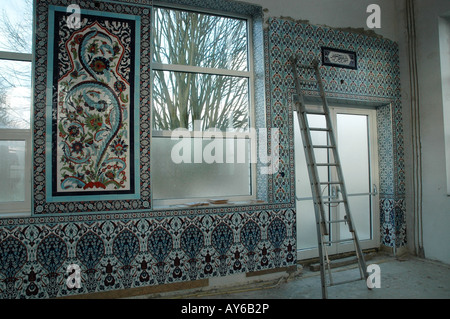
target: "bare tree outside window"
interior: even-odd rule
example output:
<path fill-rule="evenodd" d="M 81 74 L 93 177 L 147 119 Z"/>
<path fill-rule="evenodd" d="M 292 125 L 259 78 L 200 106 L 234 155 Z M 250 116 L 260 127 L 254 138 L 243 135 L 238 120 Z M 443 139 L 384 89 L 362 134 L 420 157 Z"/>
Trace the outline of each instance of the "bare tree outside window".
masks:
<path fill-rule="evenodd" d="M 239 76 L 239 72 L 244 73 L 248 71 L 248 53 L 247 24 L 246 20 L 170 9 L 157 8 L 155 12 L 153 34 L 153 63 L 162 66 L 170 65 L 175 67 L 171 69 L 166 67 L 159 69 L 154 67 L 153 96 L 153 130 L 173 130 L 179 128 L 193 129 L 193 123 L 201 120 L 201 130 L 216 128 L 224 131 L 229 128 L 244 130 L 249 129 L 249 78 L 244 76 Z M 185 70 L 181 66 L 188 66 Z"/>
<path fill-rule="evenodd" d="M 32 0 L 26 0 L 19 1 L 9 0 L 2 0 L 0 4 L 0 49 L 1 53 L 0 58 L 0 128 L 29 129 L 30 125 L 31 82 L 31 61 L 24 61 L 20 54 L 31 54 L 32 50 Z"/>
<path fill-rule="evenodd" d="M 251 160 L 255 160 L 256 136 L 251 128 L 251 85 L 253 78 L 249 53 L 251 45 L 250 24 L 247 18 L 169 8 L 154 7 L 152 38 L 152 126 L 153 130 L 152 149 L 153 198 L 157 205 L 185 204 L 187 200 L 203 201 L 212 199 L 243 200 L 253 199 L 255 195 L 255 166 Z M 177 139 L 178 129 L 190 130 L 181 140 Z"/>

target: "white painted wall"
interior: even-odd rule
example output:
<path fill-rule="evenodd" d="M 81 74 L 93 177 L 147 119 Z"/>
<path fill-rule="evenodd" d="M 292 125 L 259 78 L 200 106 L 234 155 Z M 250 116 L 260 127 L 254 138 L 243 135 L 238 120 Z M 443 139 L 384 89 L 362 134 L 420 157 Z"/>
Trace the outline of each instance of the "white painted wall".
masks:
<path fill-rule="evenodd" d="M 450 240 L 450 198 L 447 194 L 447 182 L 446 161 L 450 161 L 445 154 L 443 97 L 442 92 L 440 47 L 439 34 L 439 17 L 450 13 L 450 0 L 415 0 L 417 52 L 417 65 L 419 81 L 420 123 L 422 167 L 422 179 L 423 201 L 422 205 L 423 217 L 423 241 L 425 257 L 450 263 L 450 248 L 448 244 Z M 409 107 L 411 99 L 408 91 L 409 87 L 409 76 L 408 58 L 406 49 L 407 39 L 405 29 L 400 26 L 399 39 L 401 62 L 402 88 L 405 129 L 406 160 L 408 180 L 411 184 L 411 155 L 410 150 L 411 132 Z M 414 221 L 410 215 L 408 219 L 409 229 L 408 241 L 414 241 L 412 225 Z M 412 199 L 411 187 L 409 183 L 407 198 L 407 208 L 410 214 Z M 397 0 L 400 16 L 403 12 L 403 1 Z M 445 58 L 450 59 L 450 55 Z M 450 42 L 446 43 L 450 46 Z"/>
<path fill-rule="evenodd" d="M 376 33 L 393 41 L 397 41 L 397 23 L 395 6 L 395 2 L 391 0 L 279 0 L 275 1 L 271 0 L 243 0 L 246 2 L 260 5 L 268 11 L 264 14 L 268 17 L 288 17 L 297 20 L 308 20 L 311 24 L 320 25 L 324 25 L 336 28 L 363 28 L 370 31 L 366 24 L 367 17 L 371 14 L 366 12 L 367 8 L 370 4 L 379 4 L 381 11 L 381 29 L 375 29 Z"/>

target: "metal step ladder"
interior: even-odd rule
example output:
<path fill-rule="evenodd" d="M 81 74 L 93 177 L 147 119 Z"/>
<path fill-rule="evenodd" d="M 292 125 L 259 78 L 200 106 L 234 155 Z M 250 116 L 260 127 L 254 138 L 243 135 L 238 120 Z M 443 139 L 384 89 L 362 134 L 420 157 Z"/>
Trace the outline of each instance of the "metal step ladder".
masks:
<path fill-rule="evenodd" d="M 296 58 L 292 57 L 290 62 L 293 73 L 297 97 L 295 104 L 304 147 L 307 166 L 311 187 L 314 205 L 317 229 L 317 233 L 322 291 L 322 298 L 327 299 L 327 287 L 367 279 L 368 275 L 364 257 L 353 222 L 349 207 L 346 190 L 335 137 L 330 116 L 329 108 L 320 73 L 318 59 L 314 60 L 311 65 L 300 64 Z M 360 272 L 360 278 L 337 282 L 333 281 L 327 245 L 345 242 L 352 241 L 354 244 Z M 304 84 L 307 84 L 308 88 L 315 87 L 314 89 L 319 91 L 322 105 L 319 109 L 315 109 L 307 108 L 303 91 Z M 337 240 L 333 241 L 328 239 L 330 224 L 343 223 L 347 225 L 352 238 Z M 335 220 L 327 220 L 326 208 L 330 205 L 343 205 L 345 214 L 343 219 Z M 336 167 L 337 180 L 321 182 L 319 179 L 318 167 Z M 308 124 L 308 114 L 320 115 L 325 117 L 326 128 L 310 127 Z M 317 163 L 315 153 L 319 149 L 326 149 L 332 153 L 333 162 L 321 163 Z M 328 141 L 327 145 L 313 145 L 311 133 L 315 131 L 326 132 Z M 341 196 L 324 196 L 322 188 L 328 187 L 334 187 L 340 190 Z M 300 77 L 298 70 L 302 70 L 301 74 L 306 76 Z M 329 275 L 328 281 L 326 278 L 326 270 Z"/>

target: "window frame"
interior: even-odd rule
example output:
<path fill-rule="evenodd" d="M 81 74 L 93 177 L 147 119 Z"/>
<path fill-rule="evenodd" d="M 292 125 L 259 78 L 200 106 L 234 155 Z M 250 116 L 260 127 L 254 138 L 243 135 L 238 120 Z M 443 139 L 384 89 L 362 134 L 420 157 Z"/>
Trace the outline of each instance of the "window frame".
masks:
<path fill-rule="evenodd" d="M 10 51 L 0 51 L 0 60 L 5 61 L 11 61 L 28 62 L 31 64 L 30 85 L 30 126 L 28 129 L 6 128 L 0 128 L 0 140 L 5 141 L 25 141 L 25 153 L 24 196 L 25 197 L 24 201 L 6 202 L 0 202 L 0 219 L 4 218 L 19 217 L 27 217 L 31 216 L 32 190 L 32 159 L 33 155 L 32 146 L 32 128 L 33 124 L 32 120 L 34 77 L 34 45 L 35 23 L 34 19 L 35 13 L 35 6 L 33 0 L 32 17 L 32 43 L 31 52 L 29 53 Z"/>
<path fill-rule="evenodd" d="M 248 79 L 248 98 L 249 108 L 248 112 L 249 126 L 247 131 L 224 132 L 224 140 L 232 135 L 234 139 L 250 139 L 250 150 L 251 158 L 249 159 L 250 165 L 250 194 L 225 197 L 231 202 L 242 202 L 255 201 L 257 194 L 257 180 L 256 176 L 257 168 L 257 146 L 255 104 L 255 69 L 253 55 L 254 50 L 253 37 L 253 19 L 251 16 L 234 13 L 223 12 L 219 10 L 208 9 L 181 5 L 154 2 L 151 11 L 151 18 L 154 22 L 156 12 L 155 8 L 159 8 L 171 10 L 178 10 L 202 14 L 206 14 L 229 18 L 244 20 L 246 21 L 247 37 L 247 71 L 221 69 L 217 68 L 202 67 L 190 65 L 168 64 L 154 62 L 152 56 L 150 59 L 151 83 L 154 83 L 154 71 L 182 72 L 207 75 L 232 76 Z M 167 206 L 180 205 L 194 202 L 198 203 L 217 198 L 223 198 L 223 196 L 217 196 L 213 197 L 190 197 L 175 199 L 152 199 L 153 205 L 159 208 L 163 208 Z M 167 130 L 152 130 L 152 134 L 151 139 L 156 138 L 171 138 L 173 131 Z M 199 131 L 189 130 L 191 138 L 198 137 Z M 209 138 L 211 134 L 207 131 L 201 131 L 203 138 Z M 151 32 L 151 40 L 153 44 L 153 32 Z M 156 184 L 152 181 L 152 188 Z M 153 102 L 153 92 L 152 94 L 152 104 Z"/>

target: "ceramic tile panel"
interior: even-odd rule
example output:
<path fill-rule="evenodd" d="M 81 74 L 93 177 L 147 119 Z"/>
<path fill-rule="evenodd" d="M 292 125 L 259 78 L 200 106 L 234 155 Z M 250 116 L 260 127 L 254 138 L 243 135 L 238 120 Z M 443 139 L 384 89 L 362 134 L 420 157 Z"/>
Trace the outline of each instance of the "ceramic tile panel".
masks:
<path fill-rule="evenodd" d="M 289 190 L 295 187 L 288 174 L 294 175 L 292 161 L 292 146 L 293 134 L 289 131 L 292 121 L 292 95 L 294 91 L 293 76 L 288 59 L 293 56 L 298 57 L 300 63 L 309 64 L 315 59 L 321 60 L 321 50 L 322 46 L 355 52 L 357 59 L 357 70 L 320 65 L 320 71 L 328 99 L 338 101 L 349 101 L 353 104 L 357 104 L 377 106 L 377 121 L 379 152 L 380 196 L 382 200 L 393 199 L 401 201 L 405 193 L 405 181 L 402 112 L 400 99 L 399 56 L 397 43 L 383 38 L 364 34 L 308 24 L 287 19 L 270 18 L 267 38 L 268 44 L 267 54 L 268 64 L 267 75 L 269 83 L 267 102 L 271 116 L 268 122 L 270 126 L 278 128 L 289 137 L 281 140 L 280 151 L 282 166 L 281 171 L 288 173 L 273 179 L 270 189 L 274 202 L 292 201 L 293 195 Z M 401 210 L 397 210 L 398 217 L 385 223 L 385 231 L 389 230 L 389 237 L 396 237 L 395 244 L 402 247 L 405 243 L 404 236 L 394 235 L 401 229 L 402 234 L 407 230 Z M 304 93 L 308 97 L 317 97 L 317 92 L 312 88 L 305 87 Z M 299 75 L 305 79 L 315 79 L 311 73 L 305 71 Z"/>
<path fill-rule="evenodd" d="M 226 213 L 209 213 L 194 210 L 174 213 L 172 218 L 155 218 L 145 213 L 91 215 L 4 220 L 0 230 L 0 299 L 21 298 L 50 298 L 172 283 L 289 266 L 296 265 L 295 240 L 295 211 L 290 209 Z M 67 270 L 70 265 L 77 265 L 81 272 L 81 287 L 67 286 L 68 274 Z"/>

